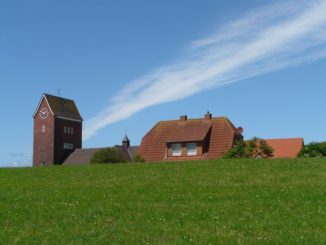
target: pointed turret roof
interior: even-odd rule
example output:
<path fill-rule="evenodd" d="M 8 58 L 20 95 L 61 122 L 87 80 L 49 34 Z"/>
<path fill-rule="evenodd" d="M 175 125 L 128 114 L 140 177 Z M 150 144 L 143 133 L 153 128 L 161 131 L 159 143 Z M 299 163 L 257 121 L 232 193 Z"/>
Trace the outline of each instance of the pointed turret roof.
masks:
<path fill-rule="evenodd" d="M 123 139 L 122 141 L 125 142 L 130 141 L 127 135 L 128 134 L 126 134 Z"/>

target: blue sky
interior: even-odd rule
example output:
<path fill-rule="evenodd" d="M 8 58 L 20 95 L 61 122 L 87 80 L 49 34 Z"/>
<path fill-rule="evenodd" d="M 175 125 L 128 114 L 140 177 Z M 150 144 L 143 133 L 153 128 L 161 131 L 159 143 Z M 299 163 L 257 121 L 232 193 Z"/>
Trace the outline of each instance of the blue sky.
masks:
<path fill-rule="evenodd" d="M 202 117 L 208 109 L 215 116 L 227 116 L 237 126 L 243 126 L 246 139 L 255 136 L 266 138 L 304 137 L 305 142 L 326 140 L 325 130 L 326 116 L 324 112 L 326 84 L 326 35 L 325 0 L 281 1 L 275 1 L 271 6 L 270 1 L 254 0 L 249 1 L 178 0 L 152 1 L 148 0 L 130 1 L 49 1 L 39 0 L 21 1 L 0 1 L 0 72 L 1 94 L 0 98 L 1 132 L 0 165 L 17 166 L 30 165 L 32 157 L 33 127 L 32 115 L 43 92 L 57 95 L 57 89 L 61 89 L 62 96 L 75 100 L 84 119 L 85 136 L 84 147 L 108 146 L 120 143 L 126 129 L 133 145 L 139 144 L 143 135 L 158 121 L 178 118 L 182 114 L 186 114 L 191 118 Z"/>

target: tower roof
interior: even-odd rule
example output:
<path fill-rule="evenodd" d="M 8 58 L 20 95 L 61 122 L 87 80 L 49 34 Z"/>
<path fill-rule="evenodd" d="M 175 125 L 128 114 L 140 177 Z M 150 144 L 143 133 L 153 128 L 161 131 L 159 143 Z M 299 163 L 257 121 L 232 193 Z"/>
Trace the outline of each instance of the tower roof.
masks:
<path fill-rule="evenodd" d="M 128 134 L 126 134 L 123 139 L 122 141 L 125 142 L 130 141 L 127 135 Z"/>
<path fill-rule="evenodd" d="M 46 100 L 54 116 L 59 117 L 76 120 L 81 121 L 83 120 L 74 101 L 72 100 L 48 94 L 43 94 L 43 95 L 34 115 L 34 118 L 44 98 Z"/>

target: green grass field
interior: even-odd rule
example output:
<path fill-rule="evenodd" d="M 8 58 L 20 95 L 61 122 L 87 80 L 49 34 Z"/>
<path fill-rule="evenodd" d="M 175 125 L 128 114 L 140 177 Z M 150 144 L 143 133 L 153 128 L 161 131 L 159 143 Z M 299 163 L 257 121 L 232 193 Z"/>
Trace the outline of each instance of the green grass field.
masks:
<path fill-rule="evenodd" d="M 326 159 L 302 160 L 231 160 L 177 163 L 135 164 L 100 165 L 67 167 L 60 166 L 54 167 L 18 169 L 0 169 L 0 244 L 326 244 Z"/>

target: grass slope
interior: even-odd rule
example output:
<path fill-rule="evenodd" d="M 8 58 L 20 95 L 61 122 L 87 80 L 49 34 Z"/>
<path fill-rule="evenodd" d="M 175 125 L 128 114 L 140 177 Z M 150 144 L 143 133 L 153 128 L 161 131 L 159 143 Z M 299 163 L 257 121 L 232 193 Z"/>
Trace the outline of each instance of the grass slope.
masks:
<path fill-rule="evenodd" d="M 173 244 L 326 244 L 326 159 L 312 160 L 301 160 L 228 160 L 180 163 L 148 164 L 128 164 L 63 167 L 30 168 L 24 169 L 0 169 L 0 238 L 1 244 Z"/>

